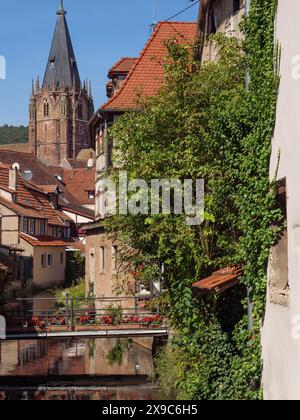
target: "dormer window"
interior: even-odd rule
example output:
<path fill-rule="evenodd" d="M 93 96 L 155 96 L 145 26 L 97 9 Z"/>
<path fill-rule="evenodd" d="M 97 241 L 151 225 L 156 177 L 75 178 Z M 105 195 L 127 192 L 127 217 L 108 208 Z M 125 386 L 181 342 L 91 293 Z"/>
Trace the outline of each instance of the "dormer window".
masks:
<path fill-rule="evenodd" d="M 40 223 L 40 235 L 46 235 L 46 220 L 41 220 Z"/>
<path fill-rule="evenodd" d="M 55 64 L 55 57 L 54 57 L 50 59 L 50 65 L 52 68 Z"/>
<path fill-rule="evenodd" d="M 95 199 L 95 191 L 89 191 L 88 194 L 89 199 Z"/>

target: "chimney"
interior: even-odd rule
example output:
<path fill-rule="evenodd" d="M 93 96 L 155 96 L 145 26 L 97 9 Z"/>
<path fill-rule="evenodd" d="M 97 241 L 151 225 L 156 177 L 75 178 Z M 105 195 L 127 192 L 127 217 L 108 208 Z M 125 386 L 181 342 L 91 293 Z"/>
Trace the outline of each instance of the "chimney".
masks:
<path fill-rule="evenodd" d="M 18 174 L 20 167 L 18 163 L 16 163 L 12 165 L 11 169 L 9 169 L 9 189 L 16 192 L 17 191 L 18 183 Z"/>
<path fill-rule="evenodd" d="M 95 159 L 92 158 L 88 159 L 87 164 L 87 169 L 91 170 L 94 166 L 94 160 Z"/>

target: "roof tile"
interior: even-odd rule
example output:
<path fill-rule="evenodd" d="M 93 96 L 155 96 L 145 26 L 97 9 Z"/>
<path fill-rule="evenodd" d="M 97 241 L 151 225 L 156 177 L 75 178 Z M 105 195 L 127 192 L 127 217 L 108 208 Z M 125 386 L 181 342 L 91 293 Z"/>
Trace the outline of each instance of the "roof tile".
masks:
<path fill-rule="evenodd" d="M 139 91 L 146 97 L 154 96 L 162 86 L 164 74 L 164 61 L 167 56 L 167 49 L 164 42 L 174 37 L 180 44 L 187 44 L 192 42 L 196 39 L 197 24 L 192 22 L 160 22 L 157 26 L 154 32 L 150 38 L 120 89 L 112 98 L 101 107 L 102 110 L 126 110 L 136 107 L 137 100 Z"/>

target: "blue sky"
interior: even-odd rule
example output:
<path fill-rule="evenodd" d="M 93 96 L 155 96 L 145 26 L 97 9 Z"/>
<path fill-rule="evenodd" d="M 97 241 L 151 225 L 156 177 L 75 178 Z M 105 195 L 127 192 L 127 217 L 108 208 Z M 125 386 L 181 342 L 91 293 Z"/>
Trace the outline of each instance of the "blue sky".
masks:
<path fill-rule="evenodd" d="M 67 18 L 82 81 L 87 77 L 92 81 L 95 104 L 95 108 L 105 101 L 105 85 L 107 81 L 107 72 L 114 62 L 123 56 L 137 56 L 150 34 L 150 27 L 153 17 L 153 0 L 64 0 L 64 6 L 68 13 Z M 43 78 L 54 29 L 59 0 L 0 0 L 1 11 L 0 20 L 0 56 L 4 56 L 6 61 L 6 80 L 0 80 L 0 124 L 27 125 L 27 113 L 29 96 L 31 91 L 31 79 L 38 77 Z M 188 0 L 156 0 L 157 18 L 163 20 L 170 17 L 191 4 Z M 192 21 L 197 19 L 198 4 L 174 20 Z"/>

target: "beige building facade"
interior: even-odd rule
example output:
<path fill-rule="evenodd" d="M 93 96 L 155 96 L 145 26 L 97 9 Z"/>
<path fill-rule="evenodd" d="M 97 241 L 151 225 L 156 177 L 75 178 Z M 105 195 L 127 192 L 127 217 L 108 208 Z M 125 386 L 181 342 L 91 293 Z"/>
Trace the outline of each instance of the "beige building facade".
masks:
<path fill-rule="evenodd" d="M 57 286 L 63 283 L 65 279 L 66 259 L 66 249 L 71 241 L 71 229 L 73 221 L 56 206 L 57 202 L 56 191 L 50 194 L 44 193 L 35 186 L 26 183 L 19 173 L 18 163 L 11 168 L 0 168 L 0 245 L 18 253 L 16 261 L 18 267 L 14 267 L 17 274 L 15 281 L 9 286 L 12 288 L 33 287 L 42 289 Z"/>
<path fill-rule="evenodd" d="M 112 241 L 108 235 L 101 226 L 101 222 L 96 222 L 91 228 L 86 230 L 86 279 L 87 293 L 93 293 L 99 300 L 99 305 L 103 307 L 104 300 L 102 303 L 101 298 L 108 298 L 113 297 L 128 298 L 128 300 L 124 299 L 120 299 L 120 301 L 114 300 L 114 305 L 121 306 L 130 303 L 134 308 L 134 301 L 128 297 L 135 296 L 135 283 L 130 268 L 123 263 L 120 258 L 120 244 Z M 107 302 L 108 307 L 111 304 Z"/>
<path fill-rule="evenodd" d="M 298 181 L 299 175 L 300 146 L 299 142 L 300 124 L 299 98 L 300 94 L 300 51 L 299 47 L 300 39 L 300 29 L 298 20 L 300 15 L 300 2 L 296 0 L 279 0 L 276 23 L 276 38 L 281 49 L 280 76 L 280 83 L 277 110 L 276 124 L 272 146 L 272 155 L 270 167 L 270 177 L 272 181 L 276 177 L 283 209 L 286 214 L 287 228 L 276 247 L 271 250 L 269 268 L 267 301 L 266 312 L 262 330 L 263 344 L 263 359 L 264 365 L 263 378 L 264 396 L 266 400 L 300 400 L 300 394 L 300 253 L 300 193 Z"/>

